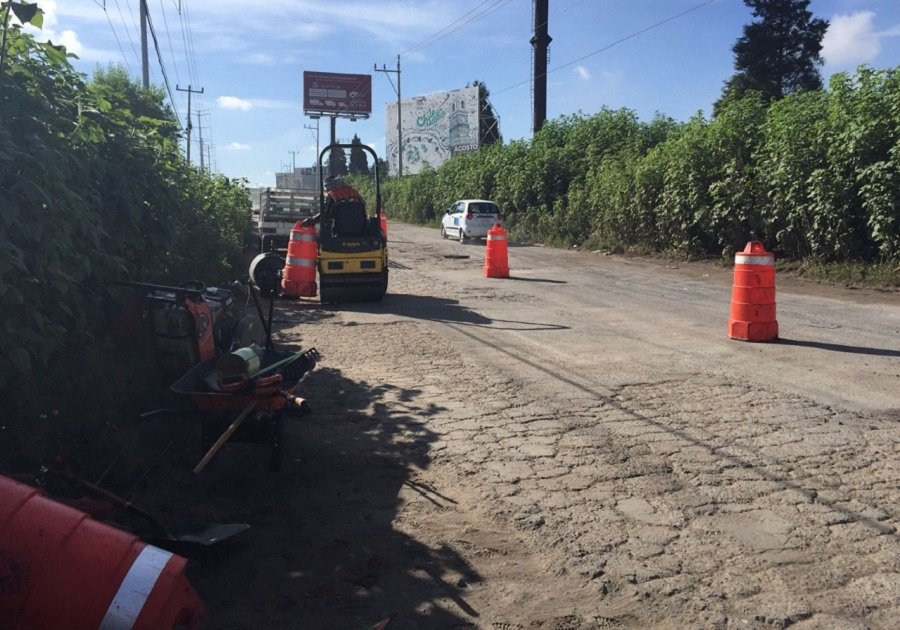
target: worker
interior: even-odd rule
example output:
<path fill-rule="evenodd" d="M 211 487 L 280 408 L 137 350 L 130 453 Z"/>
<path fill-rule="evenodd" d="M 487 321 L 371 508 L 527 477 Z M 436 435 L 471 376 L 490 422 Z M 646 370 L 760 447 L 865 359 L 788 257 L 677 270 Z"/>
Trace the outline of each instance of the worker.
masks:
<path fill-rule="evenodd" d="M 342 201 L 357 201 L 365 205 L 365 202 L 356 189 L 345 182 L 341 176 L 337 175 L 331 175 L 325 178 L 324 187 L 326 194 L 325 205 L 323 210 L 303 221 L 303 226 L 310 226 L 320 222 L 323 212 L 327 218 L 331 216 L 335 203 Z"/>

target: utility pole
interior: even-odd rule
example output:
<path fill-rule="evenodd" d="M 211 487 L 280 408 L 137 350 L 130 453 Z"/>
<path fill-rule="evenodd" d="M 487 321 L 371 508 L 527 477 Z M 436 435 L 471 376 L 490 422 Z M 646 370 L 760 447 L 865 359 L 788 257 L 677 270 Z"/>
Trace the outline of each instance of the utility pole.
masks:
<path fill-rule="evenodd" d="M 197 116 L 198 120 L 199 145 L 200 161 L 200 168 L 201 174 L 204 170 L 204 148 L 202 132 L 202 113 L 198 110 Z"/>
<path fill-rule="evenodd" d="M 287 151 L 291 154 L 292 158 L 292 174 L 296 169 L 296 162 L 295 158 L 298 151 L 294 150 Z"/>
<path fill-rule="evenodd" d="M 176 90 L 186 92 L 188 93 L 188 103 L 187 124 L 186 128 L 187 136 L 187 160 L 188 166 L 190 166 L 191 160 L 191 137 L 192 125 L 191 102 L 191 94 L 196 93 L 200 94 L 204 93 L 204 87 L 199 90 L 193 90 L 190 84 L 187 89 L 183 89 L 176 85 Z"/>
<path fill-rule="evenodd" d="M 552 40 L 548 33 L 548 0 L 534 0 L 534 34 L 530 41 L 533 47 L 533 83 L 534 87 L 533 102 L 533 135 L 539 131 L 546 118 L 547 86 L 547 56 L 549 44 Z"/>
<path fill-rule="evenodd" d="M 337 143 L 336 138 L 336 115 L 330 115 L 330 144 L 333 145 Z M 329 156 L 329 175 L 338 175 L 335 171 L 336 161 L 337 149 L 332 149 Z"/>
<path fill-rule="evenodd" d="M 147 14 L 148 10 L 146 0 L 140 0 L 139 8 L 140 12 L 141 45 L 142 53 L 142 84 L 145 89 L 149 88 L 149 63 L 148 50 L 147 27 Z"/>
<path fill-rule="evenodd" d="M 316 173 L 316 191 L 321 184 L 321 173 L 319 167 L 319 118 L 316 118 L 316 124 L 315 128 L 310 125 L 304 125 L 304 128 L 311 131 L 315 129 L 316 151 L 315 155 L 316 157 L 315 161 Z"/>
<path fill-rule="evenodd" d="M 395 90 L 397 97 L 397 108 L 398 154 L 398 176 L 403 177 L 403 161 L 402 118 L 401 93 L 401 79 L 400 56 L 398 53 L 397 58 L 397 65 L 396 70 L 388 70 L 384 64 L 382 69 L 378 69 L 376 63 L 374 70 L 388 74 L 388 78 L 394 88 L 393 82 L 390 78 L 390 74 L 397 74 L 397 84 Z"/>

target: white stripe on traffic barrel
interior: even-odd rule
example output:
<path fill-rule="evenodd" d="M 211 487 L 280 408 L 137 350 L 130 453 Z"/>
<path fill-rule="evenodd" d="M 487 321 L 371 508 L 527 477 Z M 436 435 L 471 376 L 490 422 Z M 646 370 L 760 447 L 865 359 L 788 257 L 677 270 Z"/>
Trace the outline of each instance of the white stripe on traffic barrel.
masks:
<path fill-rule="evenodd" d="M 100 630 L 116 630 L 128 628 L 132 628 L 165 566 L 174 554 L 147 544 L 135 560 L 122 582 L 105 615 L 99 627 Z"/>

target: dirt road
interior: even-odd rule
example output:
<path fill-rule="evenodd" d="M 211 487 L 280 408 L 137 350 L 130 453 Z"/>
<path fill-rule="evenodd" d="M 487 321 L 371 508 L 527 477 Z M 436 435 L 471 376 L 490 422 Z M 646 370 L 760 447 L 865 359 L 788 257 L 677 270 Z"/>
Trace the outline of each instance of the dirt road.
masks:
<path fill-rule="evenodd" d="M 278 341 L 316 347 L 325 358 L 303 386 L 314 412 L 288 425 L 283 472 L 266 473 L 260 445 L 229 444 L 198 479 L 170 483 L 167 510 L 209 519 L 249 522 L 250 532 L 195 561 L 190 577 L 210 607 L 210 628 L 370 628 L 387 619 L 387 630 L 421 628 L 549 629 L 626 628 L 897 628 L 900 617 L 900 294 L 810 288 L 777 278 L 780 343 L 748 344 L 726 337 L 732 272 L 713 265 L 676 265 L 536 247 L 510 247 L 511 279 L 483 278 L 483 245 L 441 241 L 436 230 L 391 223 L 391 288 L 383 303 L 337 309 L 310 302 L 280 302 Z"/>

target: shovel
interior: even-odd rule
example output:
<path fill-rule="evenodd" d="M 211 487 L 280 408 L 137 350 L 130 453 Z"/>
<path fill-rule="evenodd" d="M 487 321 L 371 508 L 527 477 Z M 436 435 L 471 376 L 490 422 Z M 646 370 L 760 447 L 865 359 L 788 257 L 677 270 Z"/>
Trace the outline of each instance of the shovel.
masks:
<path fill-rule="evenodd" d="M 225 524 L 183 525 L 172 528 L 168 528 L 152 515 L 125 499 L 88 481 L 79 478 L 67 472 L 43 467 L 41 472 L 66 481 L 75 485 L 113 504 L 121 509 L 146 521 L 152 526 L 157 533 L 149 538 L 177 543 L 183 543 L 208 546 L 221 542 L 249 529 L 251 525 L 243 523 Z"/>

